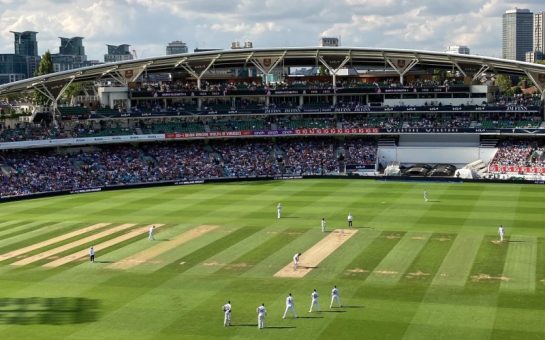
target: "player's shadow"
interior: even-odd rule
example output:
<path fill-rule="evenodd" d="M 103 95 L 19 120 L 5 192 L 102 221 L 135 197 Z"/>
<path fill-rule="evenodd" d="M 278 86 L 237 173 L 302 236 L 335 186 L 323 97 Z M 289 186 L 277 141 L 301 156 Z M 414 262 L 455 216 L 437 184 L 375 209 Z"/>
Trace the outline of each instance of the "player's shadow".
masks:
<path fill-rule="evenodd" d="M 229 327 L 257 327 L 257 324 L 233 324 Z"/>
<path fill-rule="evenodd" d="M 305 269 L 316 269 L 320 267 L 316 266 L 300 266 L 300 268 Z"/>
<path fill-rule="evenodd" d="M 365 308 L 365 306 L 361 305 L 344 305 L 341 307 L 338 308 Z"/>
<path fill-rule="evenodd" d="M 426 202 L 431 203 L 435 203 L 442 202 L 440 200 L 436 199 L 430 199 Z"/>
<path fill-rule="evenodd" d="M 297 318 L 302 319 L 321 319 L 325 317 L 321 316 L 300 316 Z"/>
<path fill-rule="evenodd" d="M 265 329 L 291 329 L 296 328 L 296 326 L 266 326 Z"/>
<path fill-rule="evenodd" d="M 95 260 L 94 263 L 98 263 L 105 264 L 114 263 L 114 261 L 108 260 Z"/>
<path fill-rule="evenodd" d="M 525 243 L 528 241 L 518 240 L 508 240 L 505 242 L 512 243 Z"/>
<path fill-rule="evenodd" d="M 322 312 L 326 313 L 346 313 L 346 311 L 344 310 L 329 310 L 325 311 Z"/>
<path fill-rule="evenodd" d="M 286 216 L 281 218 L 285 219 L 298 219 L 301 217 L 297 216 Z"/>

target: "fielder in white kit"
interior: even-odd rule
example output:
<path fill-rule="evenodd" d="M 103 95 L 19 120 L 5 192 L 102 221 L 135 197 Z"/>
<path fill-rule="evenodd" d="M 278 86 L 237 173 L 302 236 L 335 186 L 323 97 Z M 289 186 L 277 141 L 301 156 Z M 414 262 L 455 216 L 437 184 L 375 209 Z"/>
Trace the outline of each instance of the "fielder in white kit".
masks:
<path fill-rule="evenodd" d="M 321 309 L 318 302 L 318 298 L 319 296 L 316 290 L 315 288 L 311 294 L 311 298 L 312 298 L 310 309 L 309 308 L 309 312 L 310 314 L 313 310 L 315 306 L 318 311 L 321 311 Z"/>
<path fill-rule="evenodd" d="M 257 307 L 258 321 L 258 327 L 259 329 L 263 329 L 265 326 L 265 322 L 266 310 L 264 304 L 264 302 L 262 305 Z"/>
<path fill-rule="evenodd" d="M 149 229 L 148 234 L 148 240 L 155 240 L 154 236 L 155 230 L 155 226 L 151 226 Z"/>
<path fill-rule="evenodd" d="M 500 241 L 503 242 L 504 240 L 505 231 L 503 225 L 500 225 L 499 230 L 498 228 L 498 232 L 500 239 Z"/>
<path fill-rule="evenodd" d="M 277 218 L 280 219 L 282 214 L 282 207 L 281 203 L 278 203 L 277 208 Z"/>
<path fill-rule="evenodd" d="M 224 326 L 227 327 L 227 326 L 231 326 L 231 313 L 232 307 L 230 301 L 229 301 L 223 306 L 224 316 Z"/>
<path fill-rule="evenodd" d="M 322 232 L 325 232 L 326 224 L 326 222 L 325 218 L 322 218 L 321 223 L 321 228 Z"/>
<path fill-rule="evenodd" d="M 331 292 L 331 297 L 330 310 L 333 306 L 334 302 L 336 302 L 338 306 L 338 307 L 342 307 L 342 304 L 341 304 L 339 291 L 335 285 Z"/>
<path fill-rule="evenodd" d="M 293 314 L 294 318 L 297 318 L 297 314 L 294 307 L 294 300 L 291 293 L 289 293 L 286 299 L 286 308 L 282 318 L 285 319 L 288 312 L 289 310 Z"/>

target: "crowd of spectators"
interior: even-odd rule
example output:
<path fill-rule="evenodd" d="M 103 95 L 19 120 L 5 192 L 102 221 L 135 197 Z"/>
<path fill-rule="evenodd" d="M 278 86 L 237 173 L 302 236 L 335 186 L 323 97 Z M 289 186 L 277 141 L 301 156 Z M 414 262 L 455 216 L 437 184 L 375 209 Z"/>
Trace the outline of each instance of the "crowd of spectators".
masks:
<path fill-rule="evenodd" d="M 155 117 L 123 119 L 77 120 L 60 121 L 56 128 L 50 124 L 18 123 L 14 126 L 5 126 L 0 123 L 0 142 L 5 142 L 86 137 L 128 135 L 179 132 L 204 132 L 287 129 L 306 128 L 374 128 L 390 129 L 409 128 L 509 128 L 539 128 L 543 122 L 543 118 L 538 115 L 523 112 L 519 113 L 496 113 L 492 114 L 484 113 L 477 118 L 464 114 L 458 115 L 443 113 L 413 113 L 409 114 L 387 113 L 336 114 L 330 113 L 314 114 L 296 112 L 288 115 L 269 115 L 211 116 Z"/>
<path fill-rule="evenodd" d="M 490 165 L 509 166 L 545 166 L 544 154 L 545 148 L 536 141 L 534 140 L 518 140 L 509 139 L 500 141 L 498 145 L 498 149 Z"/>
<path fill-rule="evenodd" d="M 100 187 L 165 181 L 192 180 L 226 177 L 236 178 L 241 177 L 321 174 L 337 174 L 343 171 L 338 155 L 343 149 L 351 163 L 364 165 L 371 164 L 376 157 L 376 142 L 360 139 L 349 139 L 343 142 L 332 139 L 311 139 L 282 140 L 277 142 L 256 140 L 205 143 L 201 142 L 177 142 L 136 146 L 132 145 L 105 146 L 82 149 L 11 151 L 4 152 L 0 157 L 0 173 L 2 177 L 1 197 L 26 195 L 35 193 L 68 190 L 82 190 Z"/>

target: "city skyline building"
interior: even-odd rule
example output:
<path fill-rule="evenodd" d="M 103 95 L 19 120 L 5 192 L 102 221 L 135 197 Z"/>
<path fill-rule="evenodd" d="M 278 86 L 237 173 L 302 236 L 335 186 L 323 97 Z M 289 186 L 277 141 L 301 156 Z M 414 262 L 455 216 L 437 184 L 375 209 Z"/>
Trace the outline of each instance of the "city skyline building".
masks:
<path fill-rule="evenodd" d="M 109 62 L 113 62 L 131 60 L 133 59 L 133 56 L 130 51 L 130 45 L 126 44 L 116 45 L 109 45 L 108 43 L 107 48 L 107 54 L 104 55 L 104 62 L 108 63 Z"/>
<path fill-rule="evenodd" d="M 545 54 L 545 11 L 534 13 L 533 28 L 533 53 L 534 51 L 533 57 L 539 59 L 531 61 L 534 62 L 539 60 L 543 60 L 543 54 Z"/>
<path fill-rule="evenodd" d="M 181 41 L 177 40 L 169 43 L 166 47 L 166 55 L 181 54 L 186 53 L 188 52 L 188 48 L 186 43 L 185 43 Z"/>
<path fill-rule="evenodd" d="M 446 51 L 448 53 L 452 53 L 469 55 L 470 53 L 470 49 L 468 46 L 464 45 L 449 45 Z"/>
<path fill-rule="evenodd" d="M 516 8 L 511 10 L 507 10 L 503 15 L 502 40 L 502 58 L 511 60 L 526 61 L 526 52 L 531 52 L 533 48 L 533 13 L 528 9 L 522 9 Z"/>

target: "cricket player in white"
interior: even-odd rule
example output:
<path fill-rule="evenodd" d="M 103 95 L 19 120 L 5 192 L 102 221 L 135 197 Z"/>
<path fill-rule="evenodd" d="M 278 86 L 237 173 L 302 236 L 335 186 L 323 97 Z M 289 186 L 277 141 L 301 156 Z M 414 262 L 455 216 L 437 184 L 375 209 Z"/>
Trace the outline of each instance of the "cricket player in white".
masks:
<path fill-rule="evenodd" d="M 301 255 L 301 253 L 297 253 L 293 256 L 294 270 L 295 271 L 296 271 L 298 267 L 299 259 L 299 258 Z"/>
<path fill-rule="evenodd" d="M 294 308 L 294 300 L 291 293 L 290 292 L 288 296 L 286 299 L 286 308 L 282 318 L 285 319 L 288 312 L 289 311 L 291 311 L 294 316 L 294 318 L 297 318 L 297 314 Z"/>
<path fill-rule="evenodd" d="M 263 329 L 265 326 L 265 322 L 266 310 L 264 304 L 264 302 L 262 305 L 257 307 L 258 321 L 258 327 L 259 329 Z"/>
<path fill-rule="evenodd" d="M 318 298 L 319 296 L 316 290 L 315 288 L 311 294 L 311 298 L 312 298 L 310 309 L 309 308 L 309 312 L 310 314 L 313 310 L 315 306 L 318 311 L 321 311 L 321 309 L 318 302 Z"/>
<path fill-rule="evenodd" d="M 331 292 L 331 297 L 330 310 L 332 307 L 334 302 L 336 302 L 340 308 L 341 307 L 342 307 L 340 300 L 339 292 L 336 286 L 337 285 L 335 285 Z"/>
<path fill-rule="evenodd" d="M 230 303 L 230 301 L 228 301 L 224 306 L 223 304 L 224 318 L 224 327 L 231 326 L 231 313 L 232 307 Z"/>
<path fill-rule="evenodd" d="M 503 225 L 500 225 L 499 230 L 498 228 L 498 232 L 500 239 L 501 242 L 505 241 L 504 240 L 504 236 L 505 232 Z"/>
<path fill-rule="evenodd" d="M 427 191 L 424 191 L 424 198 L 425 202 L 428 202 L 429 198 L 429 196 Z"/>
<path fill-rule="evenodd" d="M 281 217 L 282 211 L 282 207 L 281 203 L 278 203 L 277 208 L 277 218 L 280 219 Z"/>
<path fill-rule="evenodd" d="M 95 253 L 94 248 L 92 245 L 89 250 L 90 261 L 94 263 L 95 261 Z"/>
<path fill-rule="evenodd" d="M 155 240 L 154 235 L 155 230 L 155 226 L 151 226 L 149 229 L 148 234 L 148 240 Z"/>
<path fill-rule="evenodd" d="M 352 225 L 353 217 L 351 213 L 349 212 L 347 219 L 348 221 L 348 227 L 352 227 Z"/>
<path fill-rule="evenodd" d="M 325 218 L 322 218 L 321 223 L 321 228 L 322 232 L 325 232 L 326 224 Z"/>

